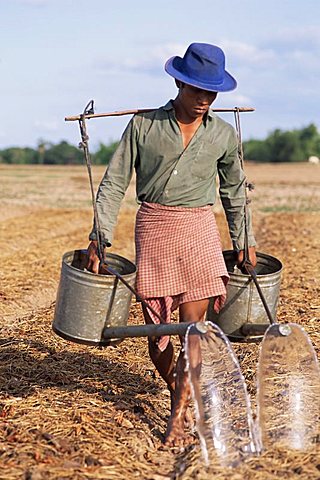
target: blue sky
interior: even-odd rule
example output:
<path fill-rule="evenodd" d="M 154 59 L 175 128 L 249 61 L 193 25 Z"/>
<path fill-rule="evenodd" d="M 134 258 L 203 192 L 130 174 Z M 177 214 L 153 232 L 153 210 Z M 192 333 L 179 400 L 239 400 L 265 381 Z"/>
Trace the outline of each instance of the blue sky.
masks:
<path fill-rule="evenodd" d="M 186 0 L 147 0 L 0 0 L 0 60 L 1 96 L 0 149 L 12 146 L 36 146 L 40 138 L 55 143 L 64 139 L 76 145 L 79 140 L 78 124 L 64 122 L 64 116 L 80 113 L 90 99 L 94 99 L 97 112 L 160 106 L 177 94 L 173 79 L 164 72 L 163 65 L 170 56 L 183 54 L 188 45 L 194 41 L 211 43 L 221 46 L 226 53 L 227 69 L 239 81 L 237 90 L 219 95 L 215 103 L 215 107 L 252 106 L 257 111 L 242 115 L 243 138 L 263 138 L 275 128 L 287 129 L 300 128 L 313 122 L 319 127 L 320 33 L 320 0 L 229 0 L 225 1 L 207 0 L 196 1 Z M 88 123 L 91 147 L 95 149 L 100 141 L 105 143 L 118 139 L 129 117 L 92 120 Z M 223 117 L 232 122 L 232 116 L 228 114 Z"/>

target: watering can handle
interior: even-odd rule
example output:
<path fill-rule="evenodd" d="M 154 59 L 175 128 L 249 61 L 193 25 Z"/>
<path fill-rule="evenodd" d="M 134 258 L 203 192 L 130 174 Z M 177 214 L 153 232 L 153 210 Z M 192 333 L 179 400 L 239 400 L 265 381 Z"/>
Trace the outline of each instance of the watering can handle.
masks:
<path fill-rule="evenodd" d="M 251 277 L 254 282 L 264 307 L 267 315 L 270 322 L 270 324 L 272 324 L 276 323 L 272 315 L 264 296 L 261 288 L 258 281 L 256 272 L 250 260 L 245 260 L 242 264 L 243 267 Z"/>
<path fill-rule="evenodd" d="M 159 319 L 161 323 L 165 323 L 162 317 L 150 306 L 148 302 L 141 298 L 134 288 L 124 279 L 122 275 L 108 265 L 105 261 L 101 261 L 100 265 L 100 269 L 115 276 L 117 278 L 134 294 L 139 302 L 140 302 L 148 309 Z"/>
<path fill-rule="evenodd" d="M 258 281 L 256 272 L 253 265 L 250 260 L 249 250 L 248 231 L 248 220 L 249 218 L 248 205 L 250 201 L 248 197 L 247 189 L 251 190 L 255 187 L 251 184 L 246 182 L 245 189 L 245 195 L 244 218 L 244 259 L 241 264 L 241 268 L 245 270 L 251 277 L 254 282 L 261 300 L 265 309 L 265 310 L 271 325 L 272 324 L 276 323 L 271 313 L 264 296 L 261 288 Z M 238 138 L 238 153 L 242 170 L 244 171 L 244 157 L 242 145 L 242 141 L 240 120 L 239 109 L 236 109 L 235 113 L 234 113 L 236 129 Z"/>
<path fill-rule="evenodd" d="M 275 323 L 275 322 L 262 291 L 261 287 L 260 287 L 255 269 L 250 259 L 249 252 L 248 229 L 248 217 L 249 219 L 248 210 L 248 204 L 249 202 L 246 194 L 246 201 L 244 209 L 244 223 L 245 223 L 244 227 L 245 231 L 244 236 L 244 259 L 240 267 L 245 270 L 251 277 L 254 282 L 261 300 L 265 309 L 267 315 L 271 325 Z"/>

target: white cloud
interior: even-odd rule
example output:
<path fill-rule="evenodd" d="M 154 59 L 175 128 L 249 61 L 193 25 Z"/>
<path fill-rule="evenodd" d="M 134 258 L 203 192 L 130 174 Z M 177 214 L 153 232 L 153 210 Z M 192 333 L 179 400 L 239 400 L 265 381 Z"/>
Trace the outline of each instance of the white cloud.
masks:
<path fill-rule="evenodd" d="M 303 26 L 292 28 L 284 28 L 279 31 L 274 33 L 271 38 L 267 41 L 268 47 L 272 49 L 276 55 L 279 66 L 289 74 L 290 81 L 297 81 L 314 75 L 320 72 L 320 59 L 319 55 L 320 43 L 320 28 L 313 26 Z"/>
<path fill-rule="evenodd" d="M 249 69 L 258 67 L 259 71 L 255 70 L 251 72 L 255 74 L 263 74 L 264 70 L 268 76 L 275 69 L 279 74 L 279 70 L 287 71 L 291 69 L 296 72 L 300 69 L 299 76 L 312 75 L 312 72 L 319 72 L 320 68 L 320 59 L 319 55 L 320 41 L 320 28 L 311 26 L 296 28 L 287 28 L 275 33 L 261 45 L 254 45 L 246 43 L 227 40 L 220 41 L 227 53 L 227 64 L 235 65 L 239 69 Z"/>
<path fill-rule="evenodd" d="M 146 56 L 144 59 L 126 60 L 127 64 L 131 66 L 151 65 L 155 65 L 165 61 L 169 58 L 176 55 L 183 56 L 187 46 L 180 44 L 170 44 L 163 45 L 157 45 L 148 51 L 146 51 Z"/>
<path fill-rule="evenodd" d="M 120 61 L 115 62 L 112 60 L 105 59 L 96 63 L 96 72 L 102 75 L 118 75 L 126 73 L 143 74 L 154 76 L 162 76 L 165 62 L 171 57 L 176 55 L 183 56 L 188 45 L 176 43 L 169 44 L 159 45 L 144 49 L 144 54 L 136 57 L 129 56 Z M 269 48 L 262 48 L 246 43 L 226 40 L 219 43 L 226 53 L 227 61 L 227 70 L 229 65 L 237 65 L 241 68 L 262 67 L 278 60 L 276 52 Z"/>
<path fill-rule="evenodd" d="M 254 100 L 261 97 L 262 92 L 277 104 L 282 105 L 286 102 L 285 107 L 293 102 L 297 104 L 303 97 L 305 102 L 315 97 L 318 93 L 318 80 L 320 72 L 320 58 L 319 54 L 320 38 L 320 30 L 314 27 L 302 27 L 293 29 L 284 29 L 279 32 L 275 32 L 262 46 L 230 41 L 220 42 L 226 52 L 227 60 L 227 70 L 230 64 L 230 72 L 235 74 L 243 94 L 250 97 Z"/>
<path fill-rule="evenodd" d="M 234 92 L 229 92 L 227 96 L 228 100 L 228 104 L 231 104 L 237 106 L 251 106 L 252 100 L 249 96 L 241 95 L 243 94 L 238 94 Z"/>
<path fill-rule="evenodd" d="M 232 61 L 226 63 L 240 62 L 247 65 L 253 65 L 264 64 L 267 62 L 274 61 L 276 58 L 276 53 L 270 48 L 261 48 L 255 45 L 239 42 L 225 40 L 221 42 L 221 44 L 226 52 L 227 61 L 229 57 Z"/>
<path fill-rule="evenodd" d="M 279 31 L 274 32 L 271 38 L 267 42 L 270 46 L 278 51 L 287 51 L 291 52 L 296 50 L 309 51 L 318 51 L 320 44 L 320 30 L 318 26 L 300 26 L 302 27 L 288 28 L 284 28 Z"/>
<path fill-rule="evenodd" d="M 164 64 L 169 58 L 176 55 L 183 56 L 187 46 L 182 44 L 173 44 L 169 44 L 161 45 L 157 45 L 150 49 L 146 48 L 144 56 L 140 54 L 136 57 L 126 57 L 121 61 L 114 62 L 106 59 L 97 66 L 98 73 L 103 74 L 118 74 L 130 72 L 135 73 L 153 75 L 162 75 Z"/>

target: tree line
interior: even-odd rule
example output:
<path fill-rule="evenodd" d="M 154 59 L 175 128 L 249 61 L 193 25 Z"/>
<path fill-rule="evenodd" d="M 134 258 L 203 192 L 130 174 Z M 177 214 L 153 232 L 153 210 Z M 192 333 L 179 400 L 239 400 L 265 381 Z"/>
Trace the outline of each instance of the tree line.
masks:
<path fill-rule="evenodd" d="M 12 147 L 0 150 L 0 163 L 11 164 L 28 164 L 51 165 L 76 165 L 83 164 L 84 160 L 84 157 L 82 149 L 75 147 L 64 140 L 57 144 L 46 142 L 39 142 L 37 148 L 23 147 Z M 107 145 L 101 143 L 96 151 L 90 155 L 91 157 L 92 163 L 97 165 L 108 164 L 119 142 L 112 142 Z"/>
<path fill-rule="evenodd" d="M 245 159 L 260 162 L 299 162 L 308 160 L 309 157 L 314 156 L 320 157 L 320 135 L 315 124 L 312 124 L 299 130 L 284 131 L 279 129 L 275 130 L 269 134 L 265 140 L 250 140 L 243 143 L 244 155 Z"/>
<path fill-rule="evenodd" d="M 311 156 L 315 156 L 320 157 L 320 135 L 315 124 L 311 124 L 299 130 L 286 131 L 278 129 L 273 131 L 263 140 L 257 140 L 253 139 L 243 142 L 244 156 L 246 160 L 250 160 L 258 162 L 294 162 L 305 161 Z M 41 141 L 39 141 L 37 148 L 23 147 L 12 147 L 0 150 L 0 163 L 13 164 L 73 165 L 84 163 L 82 150 L 74 146 L 64 140 L 57 144 Z M 92 163 L 98 165 L 103 165 L 108 164 L 119 142 L 112 142 L 107 145 L 101 143 L 95 152 L 91 153 Z"/>

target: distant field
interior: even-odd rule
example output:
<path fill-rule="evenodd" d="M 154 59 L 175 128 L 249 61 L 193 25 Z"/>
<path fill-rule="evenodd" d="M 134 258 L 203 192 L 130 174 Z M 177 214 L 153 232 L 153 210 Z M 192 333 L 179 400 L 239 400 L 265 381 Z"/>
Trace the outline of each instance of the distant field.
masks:
<path fill-rule="evenodd" d="M 12 166 L 0 164 L 0 174 L 3 182 L 0 197 L 1 203 L 0 208 L 7 204 L 12 205 L 31 206 L 39 208 L 46 206 L 68 208 L 75 208 L 90 207 L 91 201 L 87 172 L 85 166 Z M 261 211 L 320 211 L 320 166 L 306 163 L 290 164 L 260 164 L 246 163 L 245 168 L 248 180 L 254 183 L 256 188 L 252 195 L 253 207 Z M 96 188 L 104 172 L 105 167 L 93 167 L 93 173 Z M 134 180 L 130 187 L 126 198 L 129 203 L 134 202 Z"/>

